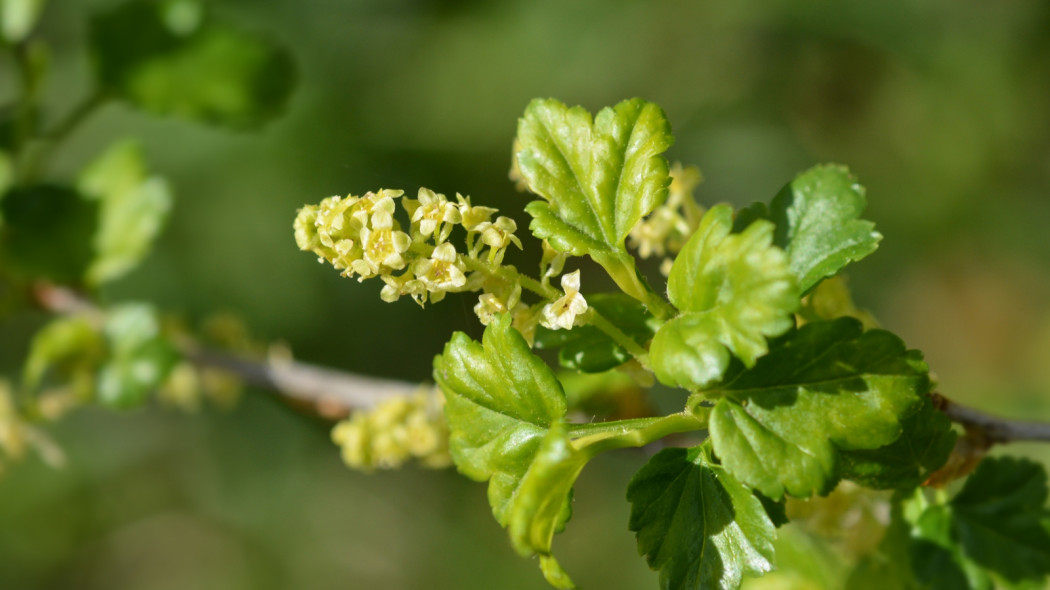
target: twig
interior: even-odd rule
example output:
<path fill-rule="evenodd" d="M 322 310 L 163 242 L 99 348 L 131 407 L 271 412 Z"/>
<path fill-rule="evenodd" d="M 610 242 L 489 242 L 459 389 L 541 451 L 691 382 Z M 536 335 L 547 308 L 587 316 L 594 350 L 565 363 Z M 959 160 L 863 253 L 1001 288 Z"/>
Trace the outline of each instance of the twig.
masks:
<path fill-rule="evenodd" d="M 235 376 L 250 385 L 273 390 L 284 396 L 315 406 L 322 415 L 333 416 L 360 409 L 370 409 L 384 400 L 394 396 L 411 394 L 420 388 L 419 384 L 389 379 L 364 376 L 290 360 L 270 361 L 260 361 L 219 352 L 200 349 L 192 349 L 183 352 L 185 359 L 200 367 L 221 370 Z"/>
<path fill-rule="evenodd" d="M 951 420 L 963 426 L 968 430 L 978 430 L 985 436 L 990 444 L 1023 441 L 1033 441 L 1050 442 L 1050 424 L 1031 421 L 1011 420 L 987 414 L 974 408 L 953 401 L 938 393 L 932 393 L 931 398 L 935 408 L 942 412 Z"/>

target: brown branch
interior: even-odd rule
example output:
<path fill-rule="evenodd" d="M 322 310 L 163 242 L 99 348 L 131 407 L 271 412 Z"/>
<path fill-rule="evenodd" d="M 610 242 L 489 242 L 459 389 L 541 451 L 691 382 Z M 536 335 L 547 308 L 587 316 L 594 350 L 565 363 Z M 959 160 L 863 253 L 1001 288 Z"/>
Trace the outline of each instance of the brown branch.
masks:
<path fill-rule="evenodd" d="M 183 351 L 184 358 L 200 368 L 216 369 L 230 374 L 250 385 L 272 390 L 284 396 L 313 406 L 323 415 L 332 417 L 346 414 L 353 410 L 370 409 L 384 400 L 395 396 L 411 394 L 419 389 L 419 384 L 389 379 L 369 377 L 290 360 L 262 361 L 209 350 L 191 349 Z"/>
<path fill-rule="evenodd" d="M 985 436 L 989 444 L 1022 441 L 1031 441 L 1050 442 L 1050 424 L 1032 421 L 1011 420 L 988 414 L 976 409 L 953 401 L 938 393 L 932 393 L 931 397 L 934 407 L 943 413 L 951 420 L 963 426 L 969 431 L 978 431 Z"/>

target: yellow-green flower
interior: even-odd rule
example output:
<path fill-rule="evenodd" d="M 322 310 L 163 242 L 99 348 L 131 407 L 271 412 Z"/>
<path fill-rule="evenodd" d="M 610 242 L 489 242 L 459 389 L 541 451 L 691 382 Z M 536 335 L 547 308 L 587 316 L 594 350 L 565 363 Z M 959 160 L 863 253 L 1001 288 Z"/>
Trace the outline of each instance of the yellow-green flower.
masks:
<path fill-rule="evenodd" d="M 459 289 L 465 285 L 467 281 L 459 256 L 452 244 L 446 242 L 437 246 L 429 259 L 424 259 L 417 262 L 413 270 L 417 278 L 423 283 L 430 295 L 431 301 L 439 301 L 447 291 Z"/>
<path fill-rule="evenodd" d="M 562 276 L 561 281 L 562 288 L 565 294 L 554 302 L 544 306 L 541 313 L 540 324 L 549 329 L 555 330 L 560 329 L 572 329 L 578 315 L 587 311 L 588 305 L 584 297 L 579 293 L 580 281 L 580 270 L 576 271 Z"/>
<path fill-rule="evenodd" d="M 424 237 L 436 235 L 435 240 L 440 243 L 447 239 L 454 225 L 460 223 L 461 219 L 460 211 L 456 204 L 449 202 L 443 194 L 439 194 L 425 188 L 420 188 L 418 194 L 418 200 L 404 199 L 403 204 L 410 217 L 412 223 L 417 225 L 419 234 Z"/>

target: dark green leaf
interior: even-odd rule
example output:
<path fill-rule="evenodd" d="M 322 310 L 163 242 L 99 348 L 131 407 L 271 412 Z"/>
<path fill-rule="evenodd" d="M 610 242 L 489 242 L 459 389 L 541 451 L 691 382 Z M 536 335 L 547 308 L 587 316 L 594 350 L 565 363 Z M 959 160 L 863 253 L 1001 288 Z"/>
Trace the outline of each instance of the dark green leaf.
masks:
<path fill-rule="evenodd" d="M 767 211 L 763 205 L 756 205 L 742 212 L 738 227 L 757 218 L 771 219 L 777 227 L 774 243 L 787 251 L 791 262 L 791 269 L 799 279 L 799 286 L 804 294 L 824 278 L 835 274 L 849 263 L 860 259 L 875 251 L 882 236 L 874 229 L 874 224 L 858 218 L 866 206 L 864 189 L 843 165 L 820 165 L 800 174 L 775 196 Z"/>
<path fill-rule="evenodd" d="M 169 115 L 239 129 L 258 127 L 281 113 L 289 100 L 294 85 L 295 73 L 291 57 L 285 49 L 266 38 L 209 19 L 198 0 L 170 0 L 165 2 L 132 1 L 96 16 L 91 22 L 90 37 L 98 78 L 103 88 L 141 109 L 159 115 Z"/>
<path fill-rule="evenodd" d="M 751 369 L 741 367 L 720 385 L 706 392 L 709 396 L 722 396 L 712 412 L 709 425 L 715 452 L 730 473 L 770 498 L 778 499 L 786 492 L 799 497 L 830 491 L 837 480 L 838 450 L 876 449 L 895 441 L 903 431 L 899 420 L 915 411 L 929 387 L 926 365 L 917 351 L 908 351 L 898 337 L 881 330 L 864 332 L 860 323 L 848 317 L 837 320 L 807 324 L 777 346 Z"/>
<path fill-rule="evenodd" d="M 731 352 L 750 367 L 767 351 L 766 337 L 779 335 L 793 326 L 793 313 L 799 305 L 798 293 L 784 252 L 771 245 L 774 227 L 768 222 L 759 220 L 740 234 L 732 234 L 732 209 L 723 205 L 714 207 L 705 214 L 698 229 L 692 236 L 674 262 L 668 281 L 668 298 L 683 314 L 660 327 L 652 343 L 651 360 L 655 374 L 665 384 L 695 390 L 721 378 L 728 366 Z"/>
<path fill-rule="evenodd" d="M 91 240 L 97 226 L 98 210 L 97 205 L 84 199 L 71 188 L 55 185 L 38 185 L 11 190 L 0 203 L 0 216 L 4 221 L 0 242 L 0 254 L 7 263 L 21 274 L 31 277 L 45 278 L 62 283 L 77 283 L 92 260 Z"/>
<path fill-rule="evenodd" d="M 985 459 L 967 480 L 962 490 L 949 503 L 955 538 L 969 559 L 1013 582 L 1029 579 L 1038 579 L 1050 574 L 1050 513 L 1046 505 L 1048 493 L 1046 472 L 1042 466 L 1029 460 L 1006 457 Z"/>
<path fill-rule="evenodd" d="M 585 325 L 568 330 L 550 330 L 541 326 L 537 327 L 534 344 L 537 349 L 559 348 L 559 363 L 566 368 L 591 373 L 602 372 L 613 368 L 631 359 L 631 355 L 606 334 L 594 326 Z M 654 331 L 654 319 L 645 307 L 636 300 L 621 293 L 593 294 L 587 297 L 588 304 L 623 331 L 627 335 L 643 346 L 652 338 Z"/>
<path fill-rule="evenodd" d="M 903 433 L 895 442 L 881 448 L 869 450 L 843 451 L 840 455 L 840 474 L 843 479 L 852 480 L 874 489 L 910 489 L 919 485 L 946 462 L 954 446 L 956 436 L 947 417 L 934 408 L 929 398 L 924 398 L 921 408 L 916 413 L 902 420 Z"/>
<path fill-rule="evenodd" d="M 705 444 L 688 449 L 678 448 L 666 449 L 657 454 L 635 476 L 628 487 L 627 496 L 632 505 L 630 527 L 637 535 L 639 549 L 652 568 L 660 570 L 660 586 L 665 590 L 721 589 L 734 590 L 739 587 L 744 575 L 759 575 L 772 570 L 774 527 L 761 503 L 751 491 L 711 459 Z"/>
<path fill-rule="evenodd" d="M 96 256 L 88 270 L 86 278 L 89 283 L 97 285 L 121 276 L 134 267 L 148 252 L 170 210 L 172 201 L 169 186 L 163 178 L 148 175 L 142 154 L 137 142 L 125 141 L 112 146 L 82 172 L 78 181 L 78 187 L 85 196 L 98 200 L 101 206 L 99 227 L 93 241 Z"/>

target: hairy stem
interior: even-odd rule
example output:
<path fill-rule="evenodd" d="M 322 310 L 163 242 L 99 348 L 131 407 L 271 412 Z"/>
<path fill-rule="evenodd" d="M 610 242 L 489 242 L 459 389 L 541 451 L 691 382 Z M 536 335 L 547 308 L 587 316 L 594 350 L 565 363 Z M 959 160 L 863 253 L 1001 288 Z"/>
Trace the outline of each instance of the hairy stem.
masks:
<path fill-rule="evenodd" d="M 938 393 L 932 393 L 931 398 L 935 408 L 942 412 L 951 420 L 969 429 L 974 429 L 982 432 L 990 443 L 1002 443 L 1018 441 L 1029 441 L 1050 442 L 1050 424 L 1031 421 L 1011 420 L 987 414 L 974 408 L 953 401 Z"/>

